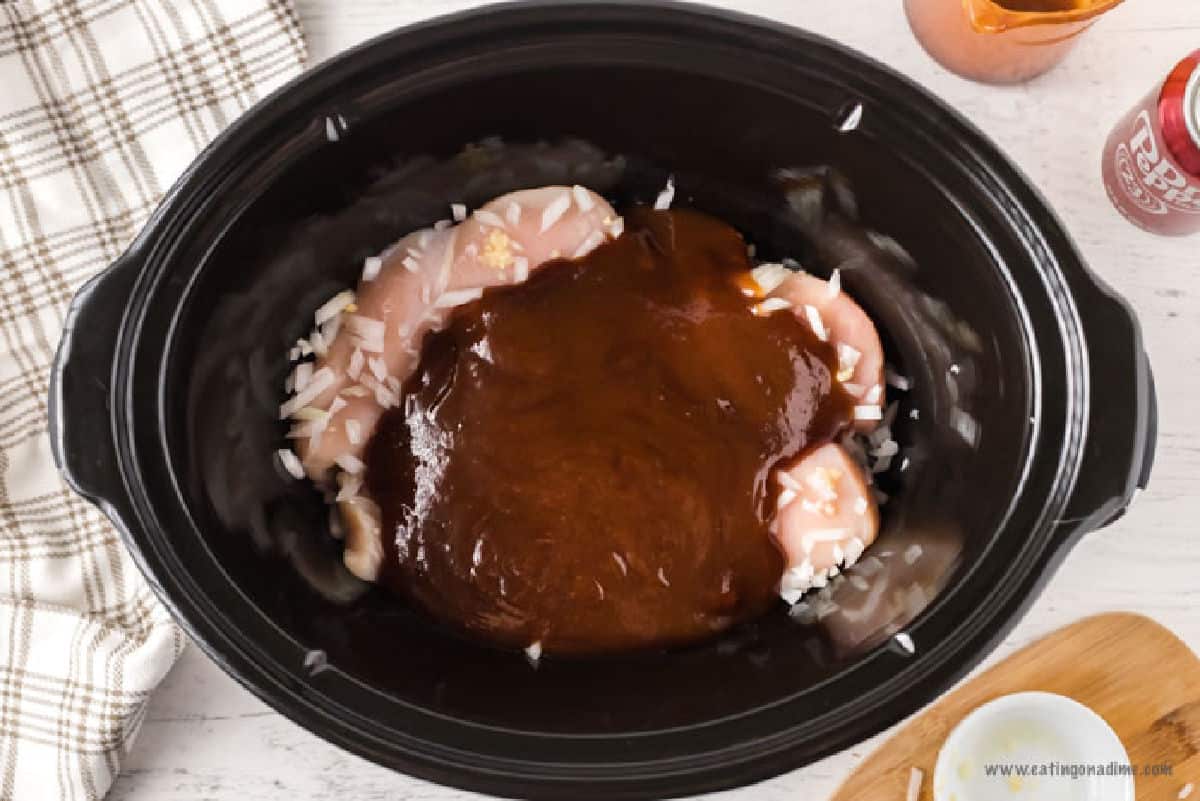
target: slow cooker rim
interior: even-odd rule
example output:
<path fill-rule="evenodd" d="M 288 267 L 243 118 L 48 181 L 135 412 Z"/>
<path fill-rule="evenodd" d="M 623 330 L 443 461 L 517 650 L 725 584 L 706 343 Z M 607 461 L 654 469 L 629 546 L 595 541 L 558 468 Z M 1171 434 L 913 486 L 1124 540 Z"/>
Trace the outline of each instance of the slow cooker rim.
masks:
<path fill-rule="evenodd" d="M 170 220 L 170 210 L 172 205 L 187 188 L 190 180 L 196 176 L 192 173 L 205 163 L 212 159 L 214 154 L 222 147 L 230 147 L 230 142 L 234 141 L 234 134 L 232 133 L 215 143 L 197 163 L 196 167 L 189 171 L 189 175 L 174 188 L 169 199 L 155 216 L 155 220 L 146 230 L 138 242 L 143 246 L 155 237 L 151 236 L 157 228 L 166 226 L 166 222 Z M 777 35 L 796 37 L 810 42 L 814 41 L 822 46 L 831 47 L 845 53 L 845 48 L 813 35 L 789 29 L 784 26 L 778 26 L 738 15 L 707 10 L 703 11 L 688 11 L 689 16 L 693 14 L 711 23 L 715 20 L 719 20 L 723 24 L 744 25 L 750 23 L 756 26 L 771 25 L 771 30 Z M 134 468 L 131 472 L 122 471 L 122 476 L 126 483 L 126 488 L 130 493 L 130 498 L 136 506 L 146 505 L 142 512 L 147 512 L 151 515 L 148 519 L 153 521 L 153 504 L 144 498 L 138 499 L 139 491 L 136 487 L 142 482 L 133 480 L 141 470 L 138 462 L 136 453 L 128 448 L 129 443 L 122 436 L 117 437 L 123 451 L 122 466 Z M 327 76 L 332 75 L 336 68 L 340 69 L 345 68 L 353 57 L 362 53 L 363 49 L 378 45 L 397 36 L 396 31 L 370 43 L 355 51 L 321 67 L 322 75 Z M 646 9 L 639 9 L 637 4 L 625 4 L 584 3 L 580 4 L 563 4 L 567 5 L 577 5 L 590 10 L 609 9 L 617 9 L 623 12 L 638 14 L 642 13 Z M 1052 532 L 1047 531 L 1031 561 L 1035 562 L 1048 550 L 1054 553 Z M 544 4 L 529 3 L 516 6 L 509 11 L 491 12 L 494 20 L 496 15 L 523 12 L 530 10 L 545 10 Z M 972 129 L 968 129 L 967 133 L 974 135 L 973 148 L 978 148 L 982 144 L 986 150 L 993 151 L 990 155 L 997 157 L 998 155 L 987 141 L 983 139 Z M 191 626 L 191 617 L 185 614 L 172 603 L 173 611 L 180 615 L 182 619 L 188 622 L 189 631 L 195 635 L 200 633 Z M 155 247 L 150 249 L 145 256 L 147 267 L 153 262 L 155 257 L 154 253 L 162 246 L 161 238 Z M 126 341 L 119 349 L 122 360 L 127 362 L 132 352 L 125 347 L 130 342 Z M 473 13 L 439 20 L 437 24 L 446 25 L 452 25 L 462 16 L 474 16 Z M 1035 198 L 1037 211 L 1049 214 L 1048 210 L 1039 198 Z M 300 84 L 292 84 L 282 93 L 292 92 L 296 94 L 304 94 L 299 91 Z M 1017 174 L 1018 188 L 1029 191 L 1029 185 Z M 119 398 L 123 393 L 127 383 L 123 381 L 118 381 L 116 385 Z M 224 666 L 235 674 L 239 672 L 224 659 L 218 659 Z M 1034 570 L 1029 575 L 1036 579 L 1038 575 L 1046 572 L 1044 564 L 1041 570 Z M 1069 486 L 1060 493 L 1064 504 L 1070 493 Z M 269 107 L 270 100 L 265 108 L 260 106 L 256 114 L 263 117 Z M 125 409 L 127 415 L 132 415 L 131 407 L 123 402 L 118 408 Z M 138 538 L 131 532 L 128 537 L 135 539 L 147 540 L 147 536 L 143 531 Z M 1006 627 L 1015 623 L 1015 616 L 1011 615 L 1004 621 Z M 149 570 L 149 564 L 143 561 L 140 565 L 144 571 L 153 574 L 154 570 Z M 1011 166 L 1000 157 L 1000 165 L 1011 171 Z M 345 741 L 341 744 L 350 746 L 354 750 L 358 750 L 351 741 Z M 142 273 L 143 277 L 155 271 L 148 269 L 143 269 Z M 1081 368 L 1081 374 L 1085 383 L 1087 375 L 1086 370 Z M 248 679 L 238 674 L 238 679 L 248 684 Z M 123 422 L 128 426 L 132 423 L 132 419 L 127 419 Z M 197 637 L 201 642 L 207 645 L 205 637 Z M 125 426 L 125 433 L 128 434 L 133 428 Z M 404 36 L 411 36 L 413 31 L 405 31 Z M 959 666 L 959 671 L 967 669 L 965 664 Z M 249 684 L 256 692 L 262 689 Z M 130 309 L 134 310 L 138 303 L 132 303 Z M 933 99 L 928 96 L 923 96 L 924 100 L 929 101 Z M 127 394 L 124 401 L 133 401 Z M 425 29 L 436 24 L 427 23 Z M 1054 226 L 1059 223 L 1051 217 Z M 316 89 L 310 89 L 309 94 L 315 93 Z M 228 644 L 235 645 L 231 641 L 225 638 Z M 150 545 L 154 549 L 151 543 L 145 541 L 144 545 Z M 139 553 L 139 559 L 144 558 L 144 554 Z M 1068 290 L 1066 297 L 1069 302 L 1070 298 Z M 281 95 L 276 95 L 273 99 L 277 100 Z M 146 289 L 144 285 L 139 284 L 141 289 Z M 962 120 L 954 120 L 961 125 Z M 270 679 L 264 672 L 263 677 Z M 135 547 L 135 551 L 140 551 L 140 548 Z M 155 588 L 162 591 L 162 586 Z M 359 732 L 355 737 L 362 737 Z M 1082 263 L 1078 265 L 1082 270 Z M 122 339 L 126 340 L 124 333 Z M 1078 258 L 1072 254 L 1072 258 Z M 1033 230 L 1038 230 L 1035 226 Z M 141 298 L 145 301 L 146 297 Z"/>
<path fill-rule="evenodd" d="M 575 4 L 565 4 L 568 5 L 576 5 L 593 9 L 602 9 L 606 7 L 616 7 L 626 11 L 637 9 L 637 4 L 611 3 L 596 3 L 584 2 Z M 537 3 L 530 3 L 528 4 L 520 4 L 520 6 L 532 8 L 538 8 L 541 6 Z M 726 17 L 739 15 L 732 15 L 708 12 L 705 16 L 722 16 Z M 150 265 L 154 260 L 152 256 L 145 259 L 145 264 Z M 469 13 L 463 16 L 474 17 Z M 153 271 L 145 270 L 144 274 Z M 1065 299 L 1069 302 L 1069 296 Z M 134 485 L 130 484 L 130 490 Z M 678 4 L 668 4 L 674 6 Z M 134 458 L 136 461 L 136 454 Z"/>

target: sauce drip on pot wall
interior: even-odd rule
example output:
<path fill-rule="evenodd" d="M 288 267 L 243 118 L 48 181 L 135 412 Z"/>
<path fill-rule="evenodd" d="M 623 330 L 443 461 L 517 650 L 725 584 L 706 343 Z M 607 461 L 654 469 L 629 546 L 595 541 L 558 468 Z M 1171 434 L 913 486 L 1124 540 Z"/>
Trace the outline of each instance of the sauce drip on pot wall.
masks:
<path fill-rule="evenodd" d="M 539 641 L 547 652 L 589 653 L 690 642 L 764 612 L 774 600 L 784 562 L 767 528 L 775 506 L 772 468 L 835 436 L 850 423 L 853 401 L 835 384 L 836 353 L 789 310 L 757 317 L 737 283 L 751 267 L 741 235 L 727 225 L 697 212 L 635 210 L 626 216 L 627 234 L 580 259 L 552 262 L 520 286 L 495 289 L 457 311 L 444 330 L 426 337 L 419 368 L 405 386 L 405 403 L 385 415 L 367 451 L 367 487 L 383 510 L 386 554 L 382 581 L 414 599 L 436 617 L 501 644 L 519 646 Z"/>

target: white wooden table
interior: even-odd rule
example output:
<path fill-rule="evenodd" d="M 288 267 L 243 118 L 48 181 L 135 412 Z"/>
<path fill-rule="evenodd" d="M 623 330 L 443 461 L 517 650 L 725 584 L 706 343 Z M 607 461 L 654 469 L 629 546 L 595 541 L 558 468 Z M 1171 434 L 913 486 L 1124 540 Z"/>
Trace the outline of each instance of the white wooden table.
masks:
<path fill-rule="evenodd" d="M 1170 627 L 1195 649 L 1200 651 L 1200 431 L 1194 406 L 1200 397 L 1200 258 L 1200 235 L 1188 240 L 1159 239 L 1136 230 L 1116 214 L 1105 197 L 1099 174 L 1100 148 L 1110 128 L 1181 57 L 1200 45 L 1200 3 L 1195 0 L 1131 0 L 1099 23 L 1061 68 L 1028 85 L 1014 88 L 983 87 L 954 77 L 933 63 L 910 36 L 899 0 L 728 0 L 721 5 L 781 20 L 843 41 L 904 72 L 953 104 L 996 140 L 1040 188 L 1065 221 L 1092 267 L 1134 304 L 1140 314 L 1159 392 L 1160 436 L 1154 481 L 1127 516 L 1109 529 L 1089 535 L 1067 559 L 1039 600 L 987 664 L 1061 625 L 1100 611 L 1122 609 L 1146 613 Z M 244 801 L 292 801 L 305 798 L 403 801 L 460 799 L 474 796 L 392 773 L 331 746 L 272 711 L 216 668 L 196 647 L 191 647 L 152 700 L 143 730 L 110 797 L 122 801 Z M 296 0 L 314 63 L 376 34 L 413 21 L 478 4 L 464 0 Z M 819 763 L 750 788 L 719 795 L 725 801 L 775 801 L 825 798 L 876 744 L 878 738 Z"/>

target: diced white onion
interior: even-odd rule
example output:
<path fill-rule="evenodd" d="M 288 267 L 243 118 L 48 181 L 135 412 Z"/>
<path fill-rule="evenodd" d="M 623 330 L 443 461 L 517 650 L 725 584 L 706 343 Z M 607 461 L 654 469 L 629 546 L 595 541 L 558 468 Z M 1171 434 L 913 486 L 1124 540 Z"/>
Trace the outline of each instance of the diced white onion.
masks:
<path fill-rule="evenodd" d="M 844 539 L 848 533 L 847 529 L 843 528 L 826 528 L 824 529 L 811 529 L 803 533 L 802 538 L 810 543 L 827 542 L 835 542 Z"/>
<path fill-rule="evenodd" d="M 910 379 L 895 372 L 891 368 L 885 369 L 885 377 L 886 383 L 902 391 L 907 391 L 912 388 L 912 383 Z"/>
<path fill-rule="evenodd" d="M 858 537 L 852 537 L 846 545 L 844 563 L 846 567 L 854 566 L 862 555 L 866 547 L 864 541 Z"/>
<path fill-rule="evenodd" d="M 434 309 L 444 309 L 453 308 L 475 300 L 481 297 L 483 290 L 482 288 L 477 287 L 468 289 L 456 290 L 442 293 L 434 303 Z"/>
<path fill-rule="evenodd" d="M 372 353 L 382 353 L 384 350 L 384 343 L 380 340 L 369 340 L 359 336 L 353 336 L 350 341 L 353 346 L 365 352 Z"/>
<path fill-rule="evenodd" d="M 314 330 L 310 335 L 310 342 L 312 347 L 313 353 L 319 357 L 323 357 L 327 355 L 328 348 L 325 339 L 319 330 Z"/>
<path fill-rule="evenodd" d="M 295 479 L 303 479 L 305 476 L 305 471 L 297 455 L 290 449 L 281 449 L 277 451 L 277 455 L 281 464 L 287 472 Z"/>
<path fill-rule="evenodd" d="M 398 405 L 400 400 L 398 394 L 393 392 L 381 383 L 376 380 L 369 374 L 364 374 L 359 379 L 360 383 L 374 394 L 376 402 L 383 408 L 390 408 Z"/>
<path fill-rule="evenodd" d="M 580 245 L 573 254 L 572 258 L 580 258 L 585 255 L 598 246 L 603 243 L 605 237 L 603 233 L 599 231 L 592 231 L 589 235 Z"/>
<path fill-rule="evenodd" d="M 351 290 L 345 290 L 335 295 L 319 307 L 314 314 L 315 324 L 319 326 L 332 319 L 342 312 L 345 308 L 355 302 L 355 293 Z"/>
<path fill-rule="evenodd" d="M 852 377 L 862 355 L 862 352 L 851 346 L 844 343 L 839 343 L 837 347 L 838 358 L 839 362 L 838 377 L 839 381 L 846 381 Z"/>
<path fill-rule="evenodd" d="M 841 293 L 841 274 L 840 269 L 835 268 L 832 273 L 828 283 L 828 295 L 831 300 L 835 298 Z"/>
<path fill-rule="evenodd" d="M 959 434 L 966 443 L 973 446 L 977 444 L 979 435 L 979 425 L 973 416 L 961 409 L 956 407 L 951 409 L 950 416 L 951 425 Z"/>
<path fill-rule="evenodd" d="M 758 304 L 753 308 L 754 313 L 761 316 L 792 308 L 792 303 L 784 298 L 774 297 L 769 297 Z"/>
<path fill-rule="evenodd" d="M 855 405 L 853 414 L 854 420 L 880 420 L 882 417 L 882 408 L 877 404 L 870 404 L 866 405 Z"/>
<path fill-rule="evenodd" d="M 384 348 L 385 325 L 382 321 L 356 314 L 347 315 L 343 324 L 349 332 L 354 335 L 352 342 L 364 351 L 374 353 L 381 353 Z"/>
<path fill-rule="evenodd" d="M 807 303 L 804 307 L 806 318 L 815 335 L 822 341 L 827 341 L 828 337 L 828 332 L 824 324 L 819 311 L 816 307 Z"/>
<path fill-rule="evenodd" d="M 656 210 L 665 210 L 669 209 L 674 199 L 675 193 L 675 186 L 673 181 L 673 177 L 669 177 L 665 187 L 660 192 L 654 201 L 653 208 Z"/>
<path fill-rule="evenodd" d="M 794 492 L 799 493 L 803 491 L 802 486 L 786 471 L 781 470 L 776 473 L 777 480 L 781 486 Z"/>
<path fill-rule="evenodd" d="M 572 201 L 571 194 L 564 192 L 544 208 L 541 220 L 540 233 L 544 233 L 559 221 L 569 209 Z"/>
<path fill-rule="evenodd" d="M 302 439 L 311 437 L 313 433 L 313 424 L 310 422 L 303 422 L 290 428 L 286 436 L 289 439 Z"/>
<path fill-rule="evenodd" d="M 377 278 L 381 270 L 383 263 L 382 257 L 374 256 L 369 256 L 364 261 L 361 279 L 364 282 L 371 282 Z"/>
<path fill-rule="evenodd" d="M 339 478 L 340 488 L 334 499 L 339 502 L 347 501 L 355 497 L 358 493 L 362 485 L 362 478 L 356 475 L 342 474 Z"/>
<path fill-rule="evenodd" d="M 528 278 L 529 272 L 529 261 L 527 257 L 516 257 L 513 262 L 513 274 L 514 280 L 518 283 L 524 282 Z"/>
<path fill-rule="evenodd" d="M 293 386 L 295 391 L 300 392 L 308 385 L 312 377 L 314 370 L 314 366 L 312 362 L 303 362 L 298 364 L 293 372 Z"/>
<path fill-rule="evenodd" d="M 356 314 L 348 316 L 345 324 L 347 329 L 353 333 L 368 339 L 383 338 L 385 331 L 385 326 L 382 321 L 372 318 Z"/>
<path fill-rule="evenodd" d="M 796 604 L 806 591 L 811 588 L 814 575 L 812 564 L 806 559 L 800 565 L 786 570 L 781 580 L 779 592 L 782 599 L 790 605 Z"/>
<path fill-rule="evenodd" d="M 351 475 L 356 475 L 362 472 L 365 466 L 363 462 L 355 456 L 349 453 L 344 453 L 338 455 L 334 460 L 338 466 Z"/>
<path fill-rule="evenodd" d="M 585 187 L 578 185 L 572 186 L 572 192 L 575 203 L 581 212 L 585 213 L 591 211 L 595 204 L 590 192 Z"/>
<path fill-rule="evenodd" d="M 357 380 L 364 365 L 365 358 L 362 349 L 355 348 L 350 358 L 347 370 L 347 376 L 352 380 Z"/>
<path fill-rule="evenodd" d="M 339 314 L 328 321 L 320 327 L 320 331 L 322 339 L 328 345 L 334 342 L 340 329 L 343 315 Z"/>
<path fill-rule="evenodd" d="M 789 270 L 781 264 L 775 263 L 765 263 L 751 269 L 751 276 L 761 289 L 764 294 L 769 294 L 781 285 L 791 274 Z"/>
<path fill-rule="evenodd" d="M 477 222 L 484 226 L 488 226 L 501 229 L 505 228 L 505 223 L 503 219 L 495 213 L 488 210 L 477 210 L 473 215 Z"/>
<path fill-rule="evenodd" d="M 887 439 L 871 452 L 871 455 L 877 458 L 895 456 L 899 451 L 899 445 L 894 439 Z"/>
<path fill-rule="evenodd" d="M 334 372 L 328 367 L 323 367 L 312 376 L 304 389 L 281 405 L 279 419 L 285 419 L 291 416 L 297 411 L 307 406 L 333 384 L 335 380 Z"/>

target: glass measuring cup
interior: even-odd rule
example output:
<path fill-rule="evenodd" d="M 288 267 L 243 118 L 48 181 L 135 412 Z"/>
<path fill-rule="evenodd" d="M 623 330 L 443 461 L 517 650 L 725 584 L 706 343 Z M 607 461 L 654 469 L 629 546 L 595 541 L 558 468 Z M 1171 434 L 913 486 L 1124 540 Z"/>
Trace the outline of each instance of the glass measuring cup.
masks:
<path fill-rule="evenodd" d="M 905 0 L 905 8 L 912 30 L 926 51 L 945 67 L 967 78 L 992 83 L 1018 83 L 1040 75 L 1060 62 L 1088 28 L 1103 14 L 1118 5 L 1123 0 Z"/>

